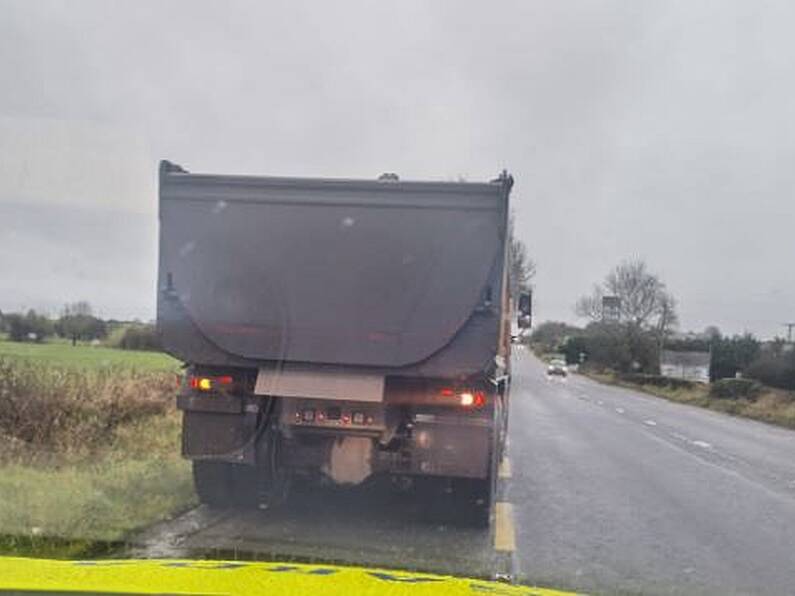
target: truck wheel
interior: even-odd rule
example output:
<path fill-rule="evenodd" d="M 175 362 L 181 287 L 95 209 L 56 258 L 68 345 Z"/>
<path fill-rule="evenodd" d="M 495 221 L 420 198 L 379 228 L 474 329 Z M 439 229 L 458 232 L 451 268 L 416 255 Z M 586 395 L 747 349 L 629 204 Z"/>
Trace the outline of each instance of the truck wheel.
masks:
<path fill-rule="evenodd" d="M 501 458 L 501 442 L 499 432 L 495 431 L 493 435 L 493 440 L 490 452 L 489 470 L 486 478 L 470 480 L 470 489 L 469 493 L 471 517 L 472 522 L 476 527 L 489 528 L 494 513 L 497 496 L 497 481 L 499 462 L 498 458 Z"/>
<path fill-rule="evenodd" d="M 486 479 L 473 481 L 471 496 L 471 520 L 473 525 L 480 528 L 488 528 L 491 522 L 496 498 L 496 486 L 494 477 L 491 475 Z"/>
<path fill-rule="evenodd" d="M 193 461 L 193 475 L 195 491 L 201 503 L 218 508 L 226 508 L 235 506 L 252 505 L 256 503 L 257 496 L 256 475 L 256 468 L 252 466 L 211 461 Z"/>

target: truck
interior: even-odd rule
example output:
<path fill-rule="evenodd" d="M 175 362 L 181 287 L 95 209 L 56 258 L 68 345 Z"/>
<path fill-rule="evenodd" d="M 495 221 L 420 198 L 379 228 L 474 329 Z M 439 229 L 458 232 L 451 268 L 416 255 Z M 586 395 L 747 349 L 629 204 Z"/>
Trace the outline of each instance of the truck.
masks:
<path fill-rule="evenodd" d="M 164 160 L 159 167 L 159 246 L 157 326 L 164 350 L 183 362 L 185 370 L 176 399 L 182 415 L 182 454 L 192 462 L 195 489 L 200 501 L 213 507 L 273 504 L 289 497 L 289 486 L 298 478 L 352 486 L 375 478 L 390 478 L 400 487 L 417 482 L 440 482 L 459 497 L 467 518 L 488 526 L 493 514 L 498 466 L 504 453 L 510 401 L 511 299 L 509 289 L 509 198 L 514 179 L 505 171 L 489 182 L 403 181 L 392 173 L 372 180 L 197 174 Z M 517 299 L 519 326 L 530 326 L 530 296 Z"/>

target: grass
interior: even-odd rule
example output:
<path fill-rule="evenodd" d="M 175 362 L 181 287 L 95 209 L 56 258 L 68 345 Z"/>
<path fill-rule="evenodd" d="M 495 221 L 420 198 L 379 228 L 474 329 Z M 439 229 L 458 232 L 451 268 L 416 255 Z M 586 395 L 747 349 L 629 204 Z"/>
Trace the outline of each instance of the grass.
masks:
<path fill-rule="evenodd" d="M 83 369 L 53 367 L 26 359 L 18 360 L 0 358 L 0 437 L 7 438 L 6 454 L 10 453 L 8 448 L 16 447 L 17 457 L 22 457 L 28 447 L 56 450 L 61 454 L 87 454 L 106 447 L 113 439 L 119 428 L 142 419 L 167 415 L 173 411 L 173 396 L 176 386 L 176 376 L 166 372 L 143 372 L 119 367 L 113 368 Z"/>
<path fill-rule="evenodd" d="M 101 545 L 123 540 L 130 532 L 183 510 L 195 503 L 189 464 L 180 457 L 180 416 L 174 405 L 174 375 L 166 368 L 139 368 L 138 353 L 120 352 L 131 359 L 104 366 L 87 358 L 81 368 L 79 358 L 57 365 L 16 353 L 12 358 L 0 357 L 0 554 L 68 557 L 97 551 Z M 91 352 L 99 348 L 83 348 Z"/>
<path fill-rule="evenodd" d="M 5 535 L 26 538 L 56 537 L 61 540 L 97 541 L 106 542 L 120 541 L 132 530 L 166 518 L 193 503 L 193 491 L 188 464 L 179 457 L 178 445 L 174 445 L 173 455 L 151 454 L 139 459 L 109 455 L 83 464 L 53 467 L 38 467 L 16 464 L 5 464 L 0 475 L 0 532 Z"/>
<path fill-rule="evenodd" d="M 165 353 L 125 350 L 82 344 L 73 347 L 70 342 L 63 340 L 54 340 L 43 343 L 12 342 L 0 339 L 0 358 L 11 358 L 33 360 L 62 367 L 69 367 L 78 369 L 120 367 L 146 371 L 156 371 L 179 372 L 180 362 Z"/>
<path fill-rule="evenodd" d="M 599 382 L 637 390 L 673 401 L 701 407 L 733 415 L 752 419 L 788 428 L 795 429 L 795 393 L 764 386 L 762 393 L 754 400 L 744 399 L 723 399 L 710 396 L 709 385 L 697 384 L 691 388 L 673 388 L 627 382 L 619 379 L 612 373 L 586 372 L 586 376 Z"/>

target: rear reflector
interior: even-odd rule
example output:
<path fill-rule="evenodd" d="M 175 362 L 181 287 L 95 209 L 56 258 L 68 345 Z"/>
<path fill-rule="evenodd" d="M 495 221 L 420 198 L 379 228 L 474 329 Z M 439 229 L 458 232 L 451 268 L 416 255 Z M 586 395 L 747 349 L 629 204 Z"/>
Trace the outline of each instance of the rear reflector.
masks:
<path fill-rule="evenodd" d="M 460 405 L 465 407 L 482 408 L 486 403 L 486 397 L 484 393 L 480 391 L 474 392 L 463 392 L 459 394 L 459 401 Z"/>

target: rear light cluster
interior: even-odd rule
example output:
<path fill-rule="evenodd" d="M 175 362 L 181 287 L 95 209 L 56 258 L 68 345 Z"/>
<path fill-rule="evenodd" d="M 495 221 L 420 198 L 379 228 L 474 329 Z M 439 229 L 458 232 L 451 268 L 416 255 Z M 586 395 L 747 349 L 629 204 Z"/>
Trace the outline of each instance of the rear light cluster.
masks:
<path fill-rule="evenodd" d="M 204 392 L 216 391 L 220 389 L 230 389 L 234 384 L 234 378 L 229 375 L 224 375 L 220 376 L 189 376 L 189 384 L 191 389 Z"/>
<path fill-rule="evenodd" d="M 439 390 L 440 397 L 453 400 L 459 405 L 468 408 L 472 408 L 479 409 L 485 406 L 487 402 L 486 394 L 482 391 L 468 390 L 457 391 L 448 387 Z"/>

